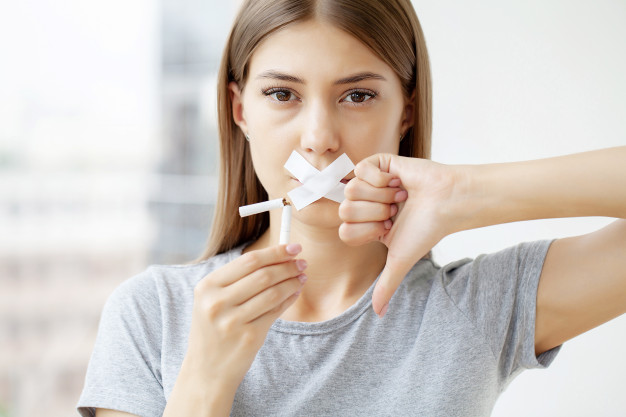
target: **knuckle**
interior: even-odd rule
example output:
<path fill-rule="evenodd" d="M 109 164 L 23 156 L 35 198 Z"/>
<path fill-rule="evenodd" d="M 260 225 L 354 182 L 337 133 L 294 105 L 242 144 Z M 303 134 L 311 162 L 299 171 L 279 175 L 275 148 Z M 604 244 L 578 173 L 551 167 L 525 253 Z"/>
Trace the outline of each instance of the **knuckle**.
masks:
<path fill-rule="evenodd" d="M 249 252 L 243 255 L 242 257 L 242 261 L 244 265 L 244 267 L 251 269 L 256 269 L 260 267 L 261 263 L 261 259 L 260 255 L 256 252 L 252 251 L 254 252 Z"/>
<path fill-rule="evenodd" d="M 224 310 L 225 304 L 223 300 L 219 299 L 214 299 L 203 303 L 203 310 L 205 314 L 208 319 L 214 321 L 218 319 L 222 314 Z"/>
<path fill-rule="evenodd" d="M 216 286 L 218 279 L 216 272 L 214 272 L 209 274 L 204 277 L 195 285 L 194 290 L 194 296 L 198 297 L 206 293 L 211 290 L 211 288 Z"/>
<path fill-rule="evenodd" d="M 341 240 L 349 246 L 355 246 L 359 244 L 359 241 L 356 235 L 354 228 L 349 224 L 343 223 L 339 228 L 339 236 Z"/>
<path fill-rule="evenodd" d="M 346 208 L 347 204 L 346 201 L 348 200 L 344 200 L 339 206 L 338 210 L 338 214 L 341 220 L 345 221 L 346 219 Z"/>
<path fill-rule="evenodd" d="M 235 318 L 231 317 L 223 317 L 218 321 L 217 326 L 220 332 L 225 333 L 225 334 L 233 332 L 235 330 L 237 322 L 236 322 Z"/>
<path fill-rule="evenodd" d="M 355 178 L 353 180 L 349 181 L 344 190 L 344 194 L 347 199 L 356 199 L 358 196 L 358 180 L 359 179 Z"/>
<path fill-rule="evenodd" d="M 244 330 L 241 334 L 241 342 L 244 346 L 249 347 L 256 345 L 258 337 L 256 331 L 252 329 L 249 328 Z"/>
<path fill-rule="evenodd" d="M 339 227 L 338 232 L 340 239 L 347 243 L 350 239 L 350 225 L 345 223 L 342 223 Z"/>
<path fill-rule="evenodd" d="M 271 286 L 273 282 L 272 275 L 266 270 L 261 270 L 259 271 L 258 272 L 257 282 L 264 288 Z"/>
<path fill-rule="evenodd" d="M 275 304 L 282 300 L 282 296 L 281 291 L 276 287 L 274 287 L 267 290 L 267 298 L 270 304 Z"/>
<path fill-rule="evenodd" d="M 360 177 L 362 177 L 364 174 L 366 170 L 367 161 L 363 160 L 358 163 L 357 164 L 354 169 L 355 176 Z"/>
<path fill-rule="evenodd" d="M 345 200 L 340 204 L 339 209 L 339 211 L 338 211 L 340 219 L 347 221 L 351 219 L 353 211 L 353 206 L 349 200 Z"/>
<path fill-rule="evenodd" d="M 373 181 L 374 182 L 374 186 L 378 188 L 381 188 L 386 186 L 388 182 L 388 179 L 383 175 L 377 175 Z"/>
<path fill-rule="evenodd" d="M 206 287 L 207 285 L 204 280 L 202 280 L 198 282 L 194 288 L 193 292 L 194 296 L 194 299 L 200 299 L 206 292 Z"/>

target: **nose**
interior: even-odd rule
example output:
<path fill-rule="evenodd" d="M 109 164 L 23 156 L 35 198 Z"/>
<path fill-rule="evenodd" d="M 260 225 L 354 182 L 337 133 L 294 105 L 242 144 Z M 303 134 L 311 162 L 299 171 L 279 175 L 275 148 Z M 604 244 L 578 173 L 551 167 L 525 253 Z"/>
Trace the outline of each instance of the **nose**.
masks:
<path fill-rule="evenodd" d="M 305 127 L 301 137 L 301 145 L 307 153 L 312 152 L 321 155 L 327 152 L 334 153 L 339 149 L 340 141 L 334 113 L 331 109 L 321 101 L 310 102 L 308 108 L 305 113 Z"/>

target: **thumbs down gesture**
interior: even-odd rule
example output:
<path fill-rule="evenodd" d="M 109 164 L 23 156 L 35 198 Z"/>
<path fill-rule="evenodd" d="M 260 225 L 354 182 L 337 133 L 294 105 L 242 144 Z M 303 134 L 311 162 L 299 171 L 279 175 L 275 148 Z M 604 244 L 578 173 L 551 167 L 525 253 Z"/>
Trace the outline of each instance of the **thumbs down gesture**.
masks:
<path fill-rule="evenodd" d="M 379 278 L 373 293 L 373 308 L 381 318 L 385 315 L 391 298 L 412 266 L 431 250 L 443 237 L 462 229 L 459 208 L 463 206 L 461 187 L 463 177 L 461 169 L 424 159 L 403 157 L 391 154 L 375 154 L 359 162 L 355 168 L 355 177 L 347 185 L 344 192 L 346 199 L 340 204 L 339 213 L 342 223 L 339 229 L 339 237 L 348 245 L 360 245 L 377 240 L 385 244 L 388 249 L 386 264 Z"/>

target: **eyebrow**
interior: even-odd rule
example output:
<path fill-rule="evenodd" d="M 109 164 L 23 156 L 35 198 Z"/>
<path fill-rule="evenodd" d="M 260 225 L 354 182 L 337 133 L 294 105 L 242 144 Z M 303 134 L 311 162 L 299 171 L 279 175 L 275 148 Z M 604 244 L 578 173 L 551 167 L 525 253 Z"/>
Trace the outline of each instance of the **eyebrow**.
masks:
<path fill-rule="evenodd" d="M 386 78 L 379 74 L 368 72 L 361 72 L 337 80 L 332 84 L 337 85 L 349 84 L 365 80 L 370 80 L 370 79 L 386 81 Z M 274 70 L 269 70 L 260 74 L 255 78 L 260 79 L 264 79 L 266 78 L 302 84 L 306 84 L 306 82 L 301 78 Z"/>

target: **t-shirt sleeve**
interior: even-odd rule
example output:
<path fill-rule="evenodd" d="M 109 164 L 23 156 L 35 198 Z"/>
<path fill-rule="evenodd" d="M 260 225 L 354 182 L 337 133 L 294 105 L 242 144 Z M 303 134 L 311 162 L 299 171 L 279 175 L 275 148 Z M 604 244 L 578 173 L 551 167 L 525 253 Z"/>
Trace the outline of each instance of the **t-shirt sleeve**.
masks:
<path fill-rule="evenodd" d="M 95 416 L 95 408 L 108 408 L 133 414 L 143 417 L 161 416 L 165 407 L 165 399 L 162 384 L 160 357 L 162 334 L 160 303 L 156 287 L 149 267 L 146 271 L 122 283 L 108 298 L 102 313 L 94 349 L 87 370 L 84 387 L 77 406 L 80 416 Z"/>
<path fill-rule="evenodd" d="M 497 361 L 501 380 L 505 383 L 524 369 L 548 367 L 560 350 L 560 346 L 536 356 L 534 347 L 537 289 L 544 261 L 549 247 L 553 240 L 541 240 L 530 242 L 524 242 L 497 252 L 478 256 L 474 261 L 453 263 L 444 267 L 444 285 L 451 299 L 473 324 L 477 331 L 481 332 L 489 345 Z"/>

